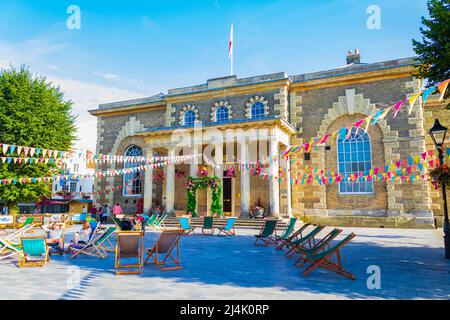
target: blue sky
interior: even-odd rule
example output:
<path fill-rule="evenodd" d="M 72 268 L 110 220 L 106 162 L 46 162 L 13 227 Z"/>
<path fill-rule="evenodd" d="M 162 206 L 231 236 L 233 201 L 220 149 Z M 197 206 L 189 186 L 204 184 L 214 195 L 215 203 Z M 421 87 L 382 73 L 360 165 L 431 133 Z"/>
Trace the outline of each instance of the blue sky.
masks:
<path fill-rule="evenodd" d="M 427 14 L 425 0 L 328 0 L 317 1 L 291 0 L 269 1 L 263 0 L 243 1 L 219 0 L 197 1 L 164 1 L 48 0 L 8 1 L 0 1 L 0 66 L 28 64 L 33 71 L 46 76 L 65 91 L 66 96 L 75 102 L 74 114 L 78 114 L 79 138 L 77 146 L 94 149 L 95 143 L 92 138 L 96 129 L 96 120 L 86 112 L 100 103 L 147 96 L 173 88 L 203 83 L 208 79 L 229 74 L 228 43 L 230 24 L 234 21 L 235 35 L 235 74 L 241 77 L 284 71 L 292 75 L 344 66 L 346 52 L 350 49 L 360 48 L 363 62 L 373 62 L 413 56 L 411 38 L 420 38 L 420 17 Z M 69 30 L 66 26 L 68 6 L 74 4 L 81 8 L 81 30 Z M 368 17 L 366 10 L 372 4 L 381 8 L 381 30 L 369 30 L 366 25 Z"/>

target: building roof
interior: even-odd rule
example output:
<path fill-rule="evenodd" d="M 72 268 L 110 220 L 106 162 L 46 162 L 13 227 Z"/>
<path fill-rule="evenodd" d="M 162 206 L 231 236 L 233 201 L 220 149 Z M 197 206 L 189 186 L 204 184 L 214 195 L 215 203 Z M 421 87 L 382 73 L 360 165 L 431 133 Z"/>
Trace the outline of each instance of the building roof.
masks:
<path fill-rule="evenodd" d="M 151 104 L 162 104 L 166 98 L 189 94 L 204 92 L 208 91 L 219 90 L 230 87 L 237 87 L 267 83 L 283 80 L 289 81 L 292 83 L 298 83 L 316 80 L 369 72 L 411 66 L 417 64 L 416 59 L 412 57 L 405 58 L 373 63 L 354 63 L 338 68 L 322 71 L 289 76 L 284 72 L 275 73 L 243 78 L 237 78 L 236 75 L 210 79 L 204 84 L 171 89 L 165 94 L 161 93 L 143 98 L 100 104 L 98 109 L 88 111 L 94 114 L 99 110 L 103 110 Z"/>

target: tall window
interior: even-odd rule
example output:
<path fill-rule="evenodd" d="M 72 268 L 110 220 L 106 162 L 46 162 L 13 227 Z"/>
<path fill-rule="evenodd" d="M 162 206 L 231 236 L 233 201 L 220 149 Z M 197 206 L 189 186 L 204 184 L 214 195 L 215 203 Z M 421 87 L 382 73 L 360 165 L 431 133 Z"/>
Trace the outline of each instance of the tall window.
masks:
<path fill-rule="evenodd" d="M 228 112 L 228 108 L 224 106 L 220 106 L 216 111 L 216 122 L 224 122 L 228 120 L 229 119 Z"/>
<path fill-rule="evenodd" d="M 184 125 L 187 126 L 193 126 L 195 123 L 195 112 L 193 110 L 189 110 L 184 113 Z"/>
<path fill-rule="evenodd" d="M 371 170 L 372 164 L 371 144 L 369 134 L 363 130 L 353 127 L 350 135 L 347 140 L 346 137 L 339 137 L 337 142 L 338 156 L 338 165 L 340 175 L 353 174 L 365 171 Z M 359 181 L 353 182 L 341 181 L 339 184 L 339 192 L 343 194 L 368 194 L 373 193 L 373 181 Z"/>
<path fill-rule="evenodd" d="M 142 172 L 132 172 L 124 175 L 123 188 L 123 194 L 126 196 L 136 196 L 141 195 L 142 191 Z M 144 155 L 141 148 L 137 146 L 133 145 L 133 146 L 128 147 L 125 153 L 125 157 L 140 157 Z M 124 165 L 124 169 L 126 169 L 140 166 L 142 163 L 126 161 Z"/>
<path fill-rule="evenodd" d="M 265 116 L 265 107 L 263 103 L 258 101 L 253 104 L 251 108 L 251 117 L 252 119 L 256 119 L 261 118 Z"/>

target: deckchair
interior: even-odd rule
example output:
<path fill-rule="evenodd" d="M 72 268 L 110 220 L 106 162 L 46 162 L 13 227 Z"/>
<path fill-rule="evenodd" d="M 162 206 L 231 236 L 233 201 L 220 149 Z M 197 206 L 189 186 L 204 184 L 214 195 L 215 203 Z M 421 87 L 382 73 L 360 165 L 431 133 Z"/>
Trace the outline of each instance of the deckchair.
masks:
<path fill-rule="evenodd" d="M 228 218 L 225 226 L 221 228 L 218 228 L 219 230 L 218 236 L 223 232 L 225 236 L 228 236 L 235 235 L 235 232 L 234 225 L 236 221 L 236 218 Z"/>
<path fill-rule="evenodd" d="M 353 232 L 346 237 L 342 240 L 327 250 L 309 255 L 303 257 L 304 264 L 310 263 L 308 267 L 304 270 L 303 275 L 306 276 L 314 270 L 319 267 L 326 269 L 341 275 L 348 278 L 352 280 L 356 280 L 355 276 L 349 272 L 343 269 L 341 260 L 340 251 L 342 248 L 344 246 L 356 236 Z M 332 261 L 335 255 L 336 261 Z"/>
<path fill-rule="evenodd" d="M 26 233 L 30 231 L 35 227 L 33 222 L 35 218 L 31 217 L 27 217 L 24 222 L 19 229 L 18 229 L 6 237 L 4 238 L 10 242 L 14 242 L 14 240 L 19 240 L 20 237 L 24 237 Z"/>
<path fill-rule="evenodd" d="M 258 235 L 255 235 L 256 239 L 255 241 L 255 245 L 258 245 L 258 240 L 263 242 L 265 246 L 266 246 L 272 243 L 276 243 L 275 238 L 276 234 L 276 228 L 275 230 L 278 221 L 276 220 L 266 220 L 264 225 Z"/>
<path fill-rule="evenodd" d="M 190 222 L 189 224 L 189 219 L 184 217 L 181 217 L 179 220 L 180 226 L 182 230 L 183 230 L 185 235 L 189 235 L 190 233 L 194 234 L 195 232 L 196 227 L 191 227 Z"/>
<path fill-rule="evenodd" d="M 117 227 L 120 231 L 120 219 L 117 218 L 113 216 L 112 218 L 111 216 L 111 218 L 113 222 Z"/>
<path fill-rule="evenodd" d="M 308 248 L 300 246 L 296 247 L 295 253 L 300 255 L 300 256 L 294 264 L 298 267 L 302 267 L 298 265 L 301 263 L 300 262 L 303 258 L 304 257 L 302 256 L 315 254 L 321 251 L 323 251 L 329 248 L 332 240 L 333 240 L 344 230 L 338 229 L 334 229 L 331 231 L 326 235 L 317 243 L 312 247 Z"/>
<path fill-rule="evenodd" d="M 288 225 L 284 231 L 282 235 L 278 236 L 276 234 L 275 238 L 276 244 L 277 246 L 279 243 L 288 239 L 294 230 L 296 222 L 297 222 L 297 218 L 291 218 Z"/>
<path fill-rule="evenodd" d="M 276 247 L 277 250 L 280 250 L 284 248 L 289 243 L 299 238 L 300 237 L 301 239 L 304 230 L 311 225 L 308 223 L 306 224 L 304 224 L 297 230 L 286 239 L 284 240 L 279 241 L 279 243 Z"/>
<path fill-rule="evenodd" d="M 27 237 L 25 238 L 21 238 L 21 245 L 22 249 L 19 255 L 18 261 L 18 265 L 20 268 L 25 267 L 31 267 L 38 266 L 42 267 L 50 260 L 47 243 L 45 237 Z"/>
<path fill-rule="evenodd" d="M 117 242 L 115 252 L 115 263 L 116 275 L 125 274 L 140 274 L 142 270 L 143 264 L 143 250 L 144 238 L 141 232 L 133 231 L 121 231 L 117 233 Z M 120 259 L 129 259 L 132 258 L 137 259 L 137 263 L 130 263 L 122 264 Z M 130 269 L 138 269 L 133 271 L 129 270 Z M 122 271 L 120 269 L 127 269 Z"/>
<path fill-rule="evenodd" d="M 184 234 L 184 230 L 168 230 L 162 232 L 154 247 L 151 249 L 147 249 L 147 257 L 144 264 L 149 264 L 148 260 L 152 258 L 153 261 L 151 263 L 155 264 L 163 271 L 175 270 L 182 269 L 180 262 L 180 237 Z M 176 257 L 174 257 L 172 253 L 176 249 Z M 163 256 L 161 260 L 161 256 Z"/>
<path fill-rule="evenodd" d="M 160 230 L 165 228 L 165 226 L 164 222 L 167 217 L 167 214 L 163 214 L 159 219 L 155 221 L 151 227 L 151 228 Z"/>
<path fill-rule="evenodd" d="M 208 233 L 213 236 L 214 232 L 213 221 L 213 217 L 207 216 L 205 216 L 204 219 L 202 230 L 202 234 L 208 234 L 205 231 L 209 230 L 212 233 Z"/>
<path fill-rule="evenodd" d="M 102 258 L 106 258 L 108 255 L 107 251 L 115 251 L 112 249 L 112 245 L 109 239 L 116 229 L 115 227 L 108 227 L 104 233 L 95 238 L 91 238 L 91 239 L 88 243 L 75 246 L 72 247 L 72 251 L 75 251 L 71 258 L 72 259 L 81 254 L 85 254 L 91 256 Z"/>
<path fill-rule="evenodd" d="M 147 221 L 147 225 L 151 227 L 156 221 L 158 217 L 158 215 L 156 214 L 154 214 L 150 216 Z"/>
<path fill-rule="evenodd" d="M 289 250 L 285 253 L 285 256 L 290 258 L 291 257 L 295 254 L 297 249 L 300 248 L 306 248 L 307 245 L 310 249 L 316 245 L 316 241 L 315 239 L 316 235 L 322 231 L 325 227 L 323 226 L 316 226 L 314 229 L 304 236 L 298 239 L 292 241 L 287 244 L 286 246 Z"/>
<path fill-rule="evenodd" d="M 15 255 L 19 255 L 21 253 L 21 249 L 22 249 L 20 244 L 14 244 L 9 242 L 8 240 L 0 238 L 0 260 L 2 260 Z"/>

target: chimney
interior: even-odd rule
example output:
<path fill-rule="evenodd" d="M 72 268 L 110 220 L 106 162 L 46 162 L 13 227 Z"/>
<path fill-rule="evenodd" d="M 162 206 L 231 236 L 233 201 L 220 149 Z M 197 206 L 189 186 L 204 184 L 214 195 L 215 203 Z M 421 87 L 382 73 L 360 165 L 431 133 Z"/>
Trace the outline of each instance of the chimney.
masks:
<path fill-rule="evenodd" d="M 362 61 L 361 60 L 359 49 L 355 49 L 355 51 L 353 54 L 352 50 L 349 50 L 349 51 L 346 58 L 347 62 L 347 65 L 354 64 L 358 64 Z"/>

